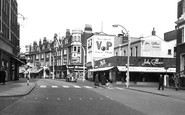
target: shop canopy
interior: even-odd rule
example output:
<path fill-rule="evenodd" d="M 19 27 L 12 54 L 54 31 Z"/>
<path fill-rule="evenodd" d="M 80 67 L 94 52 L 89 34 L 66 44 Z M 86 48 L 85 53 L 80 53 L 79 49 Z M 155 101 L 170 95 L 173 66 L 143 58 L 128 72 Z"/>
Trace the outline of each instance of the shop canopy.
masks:
<path fill-rule="evenodd" d="M 113 66 L 109 67 L 100 68 L 92 69 L 88 70 L 92 72 L 100 71 L 104 71 L 109 70 L 115 67 Z"/>
<path fill-rule="evenodd" d="M 168 68 L 167 70 L 163 67 L 134 67 L 130 66 L 129 69 L 130 72 L 151 72 L 158 73 L 156 72 L 162 73 L 166 73 L 164 72 L 171 73 L 175 73 L 176 72 L 176 68 Z M 126 66 L 117 66 L 118 70 L 122 72 L 126 72 L 127 70 Z"/>

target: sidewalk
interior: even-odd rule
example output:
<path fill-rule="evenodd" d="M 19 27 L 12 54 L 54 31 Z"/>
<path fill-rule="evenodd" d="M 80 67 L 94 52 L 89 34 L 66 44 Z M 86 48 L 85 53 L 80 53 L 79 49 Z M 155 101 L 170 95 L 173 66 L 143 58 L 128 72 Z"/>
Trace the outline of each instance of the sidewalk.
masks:
<path fill-rule="evenodd" d="M 3 97 L 8 97 L 19 96 L 23 96 L 28 94 L 35 88 L 36 84 L 35 80 L 36 81 L 37 80 L 31 79 L 28 87 L 27 84 L 27 79 L 23 78 L 21 78 L 17 81 L 10 81 L 5 83 L 7 84 L 3 85 L 0 85 L 0 98 Z"/>
<path fill-rule="evenodd" d="M 175 88 L 169 87 L 171 88 L 164 88 L 164 90 L 158 90 L 158 85 L 154 86 L 140 85 L 130 85 L 130 87 L 128 88 L 126 88 L 125 84 L 119 83 L 115 83 L 114 82 L 113 87 L 117 87 L 124 88 L 129 90 L 140 91 L 138 92 L 143 92 L 151 94 L 163 96 L 170 97 L 178 99 L 183 100 L 185 101 L 185 90 L 180 90 L 176 91 Z M 88 85 L 94 85 L 94 82 L 86 80 L 85 82 L 80 81 L 80 82 L 85 84 Z"/>

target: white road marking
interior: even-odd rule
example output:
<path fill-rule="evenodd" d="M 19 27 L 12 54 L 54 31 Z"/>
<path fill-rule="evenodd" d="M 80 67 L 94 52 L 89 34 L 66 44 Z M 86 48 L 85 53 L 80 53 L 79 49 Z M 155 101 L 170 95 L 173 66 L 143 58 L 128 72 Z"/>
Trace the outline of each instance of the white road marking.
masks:
<path fill-rule="evenodd" d="M 79 98 L 79 100 L 82 100 L 82 98 Z"/>
<path fill-rule="evenodd" d="M 122 90 L 126 90 L 124 88 L 116 87 L 116 89 Z"/>
<path fill-rule="evenodd" d="M 88 99 L 92 100 L 92 98 L 90 98 Z"/>
<path fill-rule="evenodd" d="M 101 98 L 99 99 L 103 100 L 103 98 Z"/>
<path fill-rule="evenodd" d="M 69 88 L 69 86 L 63 86 L 63 88 Z"/>
<path fill-rule="evenodd" d="M 40 88 L 46 88 L 46 86 L 45 85 L 41 85 Z"/>
<path fill-rule="evenodd" d="M 82 88 L 79 86 L 72 86 L 76 88 Z"/>
<path fill-rule="evenodd" d="M 53 88 L 58 88 L 58 86 L 50 86 Z"/>
<path fill-rule="evenodd" d="M 45 98 L 48 100 L 50 98 Z"/>
<path fill-rule="evenodd" d="M 56 99 L 60 100 L 60 98 L 58 98 Z"/>
<path fill-rule="evenodd" d="M 68 98 L 68 100 L 71 100 L 71 98 Z"/>
<path fill-rule="evenodd" d="M 83 86 L 86 88 L 91 88 L 93 87 L 87 86 Z"/>

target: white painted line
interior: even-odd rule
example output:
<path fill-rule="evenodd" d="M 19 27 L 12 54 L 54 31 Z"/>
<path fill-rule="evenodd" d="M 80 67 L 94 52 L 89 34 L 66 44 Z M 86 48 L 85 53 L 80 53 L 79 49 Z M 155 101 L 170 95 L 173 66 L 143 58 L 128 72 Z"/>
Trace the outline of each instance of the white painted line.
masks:
<path fill-rule="evenodd" d="M 60 98 L 57 98 L 57 100 L 60 100 Z"/>
<path fill-rule="evenodd" d="M 58 88 L 58 86 L 50 86 L 53 88 Z"/>
<path fill-rule="evenodd" d="M 40 88 L 46 88 L 46 86 L 45 85 L 41 85 Z"/>
<path fill-rule="evenodd" d="M 89 89 L 93 87 L 88 86 L 84 86 L 84 87 Z"/>
<path fill-rule="evenodd" d="M 68 98 L 68 100 L 71 100 L 71 98 Z"/>
<path fill-rule="evenodd" d="M 103 100 L 103 98 L 101 98 L 99 99 Z"/>
<path fill-rule="evenodd" d="M 79 86 L 72 86 L 76 88 L 82 88 Z"/>
<path fill-rule="evenodd" d="M 79 98 L 79 100 L 82 100 L 82 98 Z"/>
<path fill-rule="evenodd" d="M 116 89 L 122 90 L 126 90 L 124 88 L 116 87 Z"/>
<path fill-rule="evenodd" d="M 92 100 L 92 98 L 90 98 L 88 99 Z"/>
<path fill-rule="evenodd" d="M 69 88 L 69 86 L 63 86 L 63 88 Z"/>
<path fill-rule="evenodd" d="M 50 98 L 45 98 L 48 100 Z"/>

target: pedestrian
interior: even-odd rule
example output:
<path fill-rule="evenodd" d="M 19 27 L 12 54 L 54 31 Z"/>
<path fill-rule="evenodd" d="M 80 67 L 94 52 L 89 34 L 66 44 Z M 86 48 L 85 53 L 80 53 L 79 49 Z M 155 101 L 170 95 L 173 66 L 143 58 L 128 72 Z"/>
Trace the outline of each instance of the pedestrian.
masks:
<path fill-rule="evenodd" d="M 106 82 L 107 82 L 105 73 L 103 73 L 101 77 L 101 83 L 104 88 L 106 84 Z"/>
<path fill-rule="evenodd" d="M 98 72 L 95 77 L 95 83 L 94 81 L 95 88 L 99 87 L 99 81 Z"/>
<path fill-rule="evenodd" d="M 1 79 L 2 85 L 5 85 L 5 80 L 6 82 L 5 78 L 6 80 L 6 71 L 4 67 L 2 67 L 1 74 Z"/>
<path fill-rule="evenodd" d="M 162 75 L 160 75 L 159 80 L 159 85 L 158 89 L 159 91 L 161 87 L 163 91 L 164 89 L 164 79 Z"/>
<path fill-rule="evenodd" d="M 173 78 L 176 91 L 178 91 L 180 86 L 180 80 L 177 74 L 175 74 Z"/>

